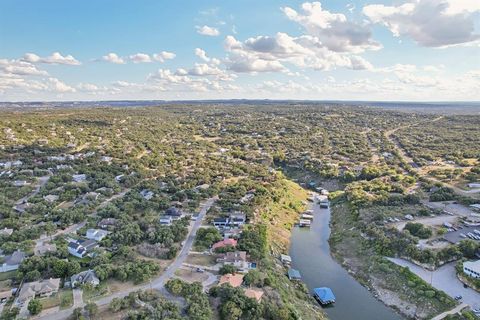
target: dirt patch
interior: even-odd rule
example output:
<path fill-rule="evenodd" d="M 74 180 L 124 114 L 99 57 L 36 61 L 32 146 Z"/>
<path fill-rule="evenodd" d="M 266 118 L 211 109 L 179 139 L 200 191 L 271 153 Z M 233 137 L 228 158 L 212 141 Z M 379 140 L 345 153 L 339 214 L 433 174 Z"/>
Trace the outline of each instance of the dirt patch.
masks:
<path fill-rule="evenodd" d="M 180 269 L 175 272 L 175 275 L 185 281 L 191 283 L 195 282 L 199 282 L 201 283 L 206 280 L 208 279 L 208 275 L 205 273 L 195 271 L 192 267 L 187 269 Z"/>
<path fill-rule="evenodd" d="M 215 256 L 198 254 L 189 254 L 185 262 L 189 264 L 205 266 L 211 266 L 216 264 L 216 260 Z"/>

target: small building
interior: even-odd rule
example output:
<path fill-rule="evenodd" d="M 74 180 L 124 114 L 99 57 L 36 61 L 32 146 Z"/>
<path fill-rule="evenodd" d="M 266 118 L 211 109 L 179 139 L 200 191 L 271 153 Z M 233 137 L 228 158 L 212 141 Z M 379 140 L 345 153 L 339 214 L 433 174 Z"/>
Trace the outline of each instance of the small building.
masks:
<path fill-rule="evenodd" d="M 228 284 L 232 286 L 233 287 L 240 287 L 243 282 L 244 275 L 242 274 L 226 274 L 222 276 L 221 277 L 219 283 L 220 286 L 224 284 Z"/>
<path fill-rule="evenodd" d="M 28 182 L 24 180 L 15 180 L 14 182 L 13 180 L 13 185 L 16 187 L 22 187 L 28 185 Z"/>
<path fill-rule="evenodd" d="M 229 218 L 229 225 L 234 228 L 237 228 L 243 226 L 246 222 L 246 215 L 243 213 L 233 213 L 235 214 L 231 214 Z"/>
<path fill-rule="evenodd" d="M 96 275 L 95 271 L 90 269 L 79 273 L 72 276 L 71 279 L 71 287 L 74 288 L 85 284 L 89 284 L 95 287 L 99 285 L 100 281 Z"/>
<path fill-rule="evenodd" d="M 17 270 L 22 262 L 25 258 L 25 253 L 19 250 L 18 250 L 9 255 L 4 257 L 2 265 L 0 265 L 0 272 L 6 272 L 10 271 Z"/>
<path fill-rule="evenodd" d="M 45 241 L 39 244 L 40 245 L 35 246 L 34 250 L 34 254 L 40 256 L 42 256 L 48 253 L 51 253 L 56 251 L 56 245 L 54 244 L 49 243 L 48 241 Z"/>
<path fill-rule="evenodd" d="M 70 254 L 79 258 L 83 258 L 84 257 L 93 250 L 98 247 L 98 243 L 94 240 L 80 240 L 76 241 L 70 241 L 67 247 L 68 251 Z"/>
<path fill-rule="evenodd" d="M 254 299 L 258 302 L 260 302 L 264 294 L 263 290 L 259 289 L 256 289 L 248 288 L 244 290 L 245 297 L 246 296 L 253 299 Z"/>
<path fill-rule="evenodd" d="M 140 195 L 146 200 L 149 200 L 153 198 L 154 194 L 152 191 L 145 189 L 144 189 L 140 191 Z"/>
<path fill-rule="evenodd" d="M 280 258 L 281 262 L 285 265 L 290 265 L 292 263 L 292 259 L 289 255 L 281 254 Z"/>
<path fill-rule="evenodd" d="M 37 281 L 33 282 L 25 283 L 20 290 L 18 297 L 18 301 L 22 304 L 31 299 L 38 297 L 48 297 L 58 292 L 60 285 L 60 277 L 55 279 L 49 279 Z"/>
<path fill-rule="evenodd" d="M 72 177 L 73 181 L 78 183 L 85 182 L 86 180 L 86 174 L 74 174 L 76 175 L 72 175 Z"/>
<path fill-rule="evenodd" d="M 480 279 L 480 260 L 478 260 L 474 262 L 468 261 L 463 263 L 463 272 L 468 276 L 473 278 Z"/>
<path fill-rule="evenodd" d="M 5 229 L 0 229 L 0 236 L 8 236 L 12 235 L 12 234 L 14 230 L 10 228 L 3 228 Z"/>
<path fill-rule="evenodd" d="M 166 210 L 165 211 L 165 215 L 169 216 L 173 219 L 171 220 L 177 220 L 181 219 L 184 215 L 183 211 L 180 209 L 175 207 L 171 207 Z"/>
<path fill-rule="evenodd" d="M 104 218 L 98 223 L 98 227 L 99 227 L 103 229 L 109 229 L 115 227 L 117 223 L 117 219 L 113 218 Z"/>
<path fill-rule="evenodd" d="M 59 198 L 59 196 L 58 195 L 54 195 L 50 194 L 51 195 L 47 195 L 43 197 L 44 200 L 50 203 L 52 203 L 58 200 Z"/>
<path fill-rule="evenodd" d="M 86 233 L 86 238 L 91 240 L 100 241 L 105 238 L 108 234 L 108 232 L 104 230 L 98 229 L 88 229 Z"/>
<path fill-rule="evenodd" d="M 159 223 L 162 225 L 169 226 L 171 225 L 173 221 L 172 216 L 166 215 L 161 215 L 159 219 Z"/>
<path fill-rule="evenodd" d="M 124 174 L 119 174 L 121 175 L 117 175 L 115 178 L 115 181 L 119 183 L 120 182 L 123 180 Z"/>
<path fill-rule="evenodd" d="M 474 189 L 480 188 L 480 182 L 475 182 L 477 183 L 470 183 L 469 182 L 468 187 Z"/>
<path fill-rule="evenodd" d="M 330 304 L 335 303 L 336 298 L 331 289 L 326 287 L 321 287 L 319 288 L 315 288 L 314 291 L 314 296 L 322 305 L 326 305 Z"/>
<path fill-rule="evenodd" d="M 230 246 L 232 247 L 236 247 L 237 243 L 237 240 L 228 238 L 223 240 L 222 240 L 212 245 L 212 251 L 214 251 L 217 249 L 226 247 Z"/>
<path fill-rule="evenodd" d="M 301 275 L 299 271 L 295 269 L 291 268 L 289 268 L 287 274 L 289 279 L 292 280 L 301 280 Z"/>
<path fill-rule="evenodd" d="M 247 253 L 244 251 L 235 251 L 233 252 L 228 252 L 219 256 L 219 258 L 217 258 L 217 263 L 221 263 L 224 265 L 230 265 L 236 267 L 238 271 L 243 273 L 256 268 L 256 264 L 254 263 L 250 263 L 247 259 Z"/>
<path fill-rule="evenodd" d="M 229 223 L 229 218 L 225 217 L 218 217 L 220 218 L 216 218 L 213 220 L 213 224 L 216 228 L 221 229 L 227 227 Z"/>

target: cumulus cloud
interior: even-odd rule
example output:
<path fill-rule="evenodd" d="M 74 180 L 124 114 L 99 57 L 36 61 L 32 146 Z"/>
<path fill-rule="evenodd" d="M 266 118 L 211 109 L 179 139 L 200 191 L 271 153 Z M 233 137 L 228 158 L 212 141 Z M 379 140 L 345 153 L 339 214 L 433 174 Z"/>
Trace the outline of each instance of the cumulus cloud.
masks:
<path fill-rule="evenodd" d="M 68 85 L 56 78 L 50 77 L 52 78 L 48 78 L 48 82 L 50 90 L 55 92 L 62 93 L 72 92 L 76 92 L 75 88 L 72 87 Z"/>
<path fill-rule="evenodd" d="M 129 56 L 129 60 L 136 64 L 139 63 L 148 63 L 152 62 L 152 61 L 151 57 L 147 54 L 143 53 L 138 53 Z"/>
<path fill-rule="evenodd" d="M 26 53 L 23 58 L 23 61 L 31 63 L 57 64 L 66 65 L 80 65 L 81 63 L 71 55 L 68 55 L 64 56 L 60 53 L 58 52 L 54 52 L 49 56 L 45 57 L 41 57 L 33 53 Z"/>
<path fill-rule="evenodd" d="M 205 25 L 203 26 L 196 26 L 197 32 L 199 34 L 207 36 L 219 36 L 220 34 L 219 30 L 216 28 Z"/>
<path fill-rule="evenodd" d="M 333 13 L 323 9 L 320 2 L 306 2 L 301 5 L 302 12 L 298 12 L 290 7 L 285 7 L 281 9 L 288 19 L 301 25 L 306 31 L 310 35 L 318 38 L 321 43 L 331 51 L 340 52 L 352 52 L 359 53 L 368 50 L 377 50 L 381 48 L 381 45 L 372 39 L 372 34 L 370 30 L 367 26 L 357 23 L 348 20 L 344 14 L 338 13 Z"/>
<path fill-rule="evenodd" d="M 322 42 L 317 37 L 306 35 L 296 37 L 292 37 L 284 33 L 277 33 L 274 37 L 266 36 L 261 36 L 247 39 L 243 43 L 230 36 L 227 37 L 224 44 L 225 48 L 230 54 L 227 63 L 230 69 L 236 72 L 269 72 L 288 71 L 285 62 L 301 68 L 311 68 L 317 70 L 329 70 L 336 67 L 343 67 L 357 70 L 372 69 L 372 65 L 362 57 L 348 53 L 340 53 L 332 51 L 323 46 Z"/>
<path fill-rule="evenodd" d="M 124 59 L 120 57 L 115 53 L 110 53 L 102 57 L 102 60 L 108 62 L 116 64 L 125 64 L 125 63 Z"/>
<path fill-rule="evenodd" d="M 14 60 L 0 59 L 0 73 L 5 75 L 18 76 L 35 76 L 46 75 L 48 74 L 45 70 L 40 70 L 32 63 L 20 60 Z"/>
<path fill-rule="evenodd" d="M 153 59 L 160 62 L 165 62 L 166 60 L 170 60 L 175 58 L 176 56 L 176 54 L 172 52 L 163 51 L 157 54 L 153 54 Z"/>
<path fill-rule="evenodd" d="M 363 8 L 363 12 L 372 22 L 384 25 L 392 32 L 395 37 L 399 37 L 403 36 L 411 38 L 421 46 L 430 47 L 442 47 L 470 43 L 480 39 L 480 34 L 475 33 L 475 27 L 473 13 L 480 10 L 480 5 L 478 1 L 456 0 L 411 0 L 402 4 L 394 6 L 386 6 L 382 4 L 367 5 Z"/>

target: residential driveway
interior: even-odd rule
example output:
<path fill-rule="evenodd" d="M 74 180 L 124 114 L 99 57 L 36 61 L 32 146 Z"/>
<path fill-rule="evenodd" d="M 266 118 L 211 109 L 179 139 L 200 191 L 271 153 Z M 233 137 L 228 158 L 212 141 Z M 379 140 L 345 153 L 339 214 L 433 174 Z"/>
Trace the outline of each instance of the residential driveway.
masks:
<path fill-rule="evenodd" d="M 457 279 L 455 268 L 455 262 L 447 264 L 432 272 L 424 269 L 410 262 L 403 259 L 391 258 L 386 258 L 396 264 L 404 267 L 408 267 L 410 270 L 435 288 L 444 292 L 453 298 L 458 295 L 460 295 L 464 298 L 460 301 L 467 304 L 474 308 L 480 308 L 480 293 L 470 288 L 464 288 L 462 283 Z"/>
<path fill-rule="evenodd" d="M 83 307 L 84 306 L 83 297 L 83 291 L 80 289 L 73 289 L 73 308 Z"/>

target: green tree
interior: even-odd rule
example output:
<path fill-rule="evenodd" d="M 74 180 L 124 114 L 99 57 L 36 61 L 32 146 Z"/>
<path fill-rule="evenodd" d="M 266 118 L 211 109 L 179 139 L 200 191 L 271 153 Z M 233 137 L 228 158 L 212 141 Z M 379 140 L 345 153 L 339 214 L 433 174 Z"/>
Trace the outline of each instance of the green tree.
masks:
<path fill-rule="evenodd" d="M 29 301 L 27 308 L 31 315 L 35 315 L 39 314 L 42 310 L 42 306 L 41 302 L 37 299 L 33 299 Z"/>

